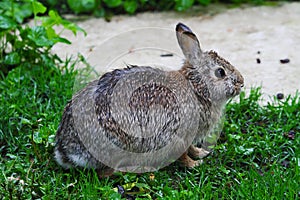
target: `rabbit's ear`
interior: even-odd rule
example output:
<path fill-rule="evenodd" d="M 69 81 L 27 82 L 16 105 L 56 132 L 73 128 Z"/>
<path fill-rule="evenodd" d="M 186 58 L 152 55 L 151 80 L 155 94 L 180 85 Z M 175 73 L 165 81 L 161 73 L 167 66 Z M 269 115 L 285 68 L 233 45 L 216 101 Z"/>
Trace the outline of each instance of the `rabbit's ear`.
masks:
<path fill-rule="evenodd" d="M 185 55 L 186 59 L 192 63 L 195 59 L 199 59 L 202 53 L 202 51 L 200 47 L 200 44 L 196 36 L 191 30 L 190 28 L 185 25 L 181 23 L 178 23 L 176 27 L 176 34 L 179 45 L 182 50 L 183 54 Z"/>

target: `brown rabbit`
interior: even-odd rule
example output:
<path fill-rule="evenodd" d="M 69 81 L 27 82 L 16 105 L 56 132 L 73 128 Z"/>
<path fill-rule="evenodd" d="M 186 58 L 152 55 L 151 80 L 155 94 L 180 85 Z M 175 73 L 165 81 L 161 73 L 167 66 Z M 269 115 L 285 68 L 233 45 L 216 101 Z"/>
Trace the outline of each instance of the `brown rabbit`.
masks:
<path fill-rule="evenodd" d="M 125 169 L 127 165 L 143 165 L 151 159 L 160 168 L 178 159 L 186 167 L 196 167 L 202 160 L 195 160 L 191 158 L 201 158 L 209 154 L 205 150 L 192 145 L 206 138 L 222 116 L 222 112 L 227 100 L 239 94 L 244 82 L 243 78 L 239 71 L 223 58 L 213 51 L 203 52 L 196 36 L 186 25 L 179 23 L 176 27 L 176 36 L 185 58 L 184 64 L 180 70 L 167 72 L 163 70 L 140 66 L 129 66 L 123 69 L 118 69 L 103 75 L 99 80 L 93 81 L 75 95 L 65 108 L 62 119 L 56 135 L 55 158 L 57 162 L 65 168 L 80 167 L 94 168 L 104 175 L 110 175 L 114 170 Z M 147 168 L 143 171 L 150 171 L 154 169 Z M 172 159 L 167 158 L 172 154 Z M 153 153 L 153 157 L 148 156 Z"/>

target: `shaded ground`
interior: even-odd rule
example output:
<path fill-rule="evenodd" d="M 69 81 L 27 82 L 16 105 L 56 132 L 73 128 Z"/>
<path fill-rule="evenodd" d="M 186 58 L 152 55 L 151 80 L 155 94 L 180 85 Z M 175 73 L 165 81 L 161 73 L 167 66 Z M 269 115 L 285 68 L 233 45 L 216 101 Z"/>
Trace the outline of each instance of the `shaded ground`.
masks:
<path fill-rule="evenodd" d="M 208 13 L 204 14 L 200 11 L 195 11 L 190 14 L 181 14 L 173 12 L 163 13 L 144 13 L 133 16 L 114 16 L 110 23 L 100 19 L 92 18 L 78 22 L 78 25 L 85 29 L 88 34 L 85 38 L 82 33 L 75 37 L 70 33 L 66 32 L 62 35 L 72 41 L 72 46 L 58 44 L 53 50 L 61 56 L 80 53 L 87 57 L 89 62 L 99 71 L 107 71 L 107 65 L 111 64 L 110 68 L 121 67 L 124 63 L 137 64 L 152 64 L 172 68 L 178 68 L 181 63 L 181 53 L 177 44 L 173 29 L 178 22 L 183 22 L 192 28 L 200 40 L 203 49 L 209 50 L 213 49 L 227 59 L 241 71 L 245 78 L 246 89 L 261 85 L 265 100 L 281 91 L 285 94 L 294 94 L 296 90 L 300 90 L 300 59 L 299 55 L 300 49 L 300 3 L 290 3 L 275 7 L 258 7 L 230 9 L 215 15 Z M 171 52 L 175 54 L 171 57 L 163 57 L 159 55 Z M 291 62 L 284 64 L 280 63 L 280 59 L 287 59 Z M 151 49 L 145 49 L 145 47 L 155 47 L 163 50 Z"/>

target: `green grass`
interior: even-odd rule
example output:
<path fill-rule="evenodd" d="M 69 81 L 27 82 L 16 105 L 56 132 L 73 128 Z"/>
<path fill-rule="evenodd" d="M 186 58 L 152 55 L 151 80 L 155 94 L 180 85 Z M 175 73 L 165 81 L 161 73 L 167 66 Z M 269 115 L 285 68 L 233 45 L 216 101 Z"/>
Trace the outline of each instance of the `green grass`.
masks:
<path fill-rule="evenodd" d="M 73 69 L 73 62 L 69 61 L 60 67 L 48 66 L 19 67 L 9 72 L 8 76 L 0 80 L 0 154 L 0 199 L 34 199 L 38 198 L 49 199 L 121 199 L 121 194 L 115 191 L 119 185 L 128 190 L 123 194 L 123 198 L 133 197 L 151 199 L 233 199 L 295 199 L 300 198 L 300 122 L 300 99 L 298 94 L 281 101 L 276 100 L 266 106 L 259 106 L 260 89 L 252 89 L 250 96 L 241 93 L 239 103 L 232 102 L 227 106 L 226 119 L 221 137 L 212 154 L 205 159 L 203 165 L 193 169 L 180 168 L 176 163 L 172 165 L 153 173 L 137 174 L 128 173 L 124 174 L 119 173 L 112 177 L 99 180 L 94 171 L 72 169 L 66 172 L 54 162 L 53 155 L 54 135 L 60 121 L 64 106 L 71 97 L 73 88 L 74 78 L 82 73 Z"/>

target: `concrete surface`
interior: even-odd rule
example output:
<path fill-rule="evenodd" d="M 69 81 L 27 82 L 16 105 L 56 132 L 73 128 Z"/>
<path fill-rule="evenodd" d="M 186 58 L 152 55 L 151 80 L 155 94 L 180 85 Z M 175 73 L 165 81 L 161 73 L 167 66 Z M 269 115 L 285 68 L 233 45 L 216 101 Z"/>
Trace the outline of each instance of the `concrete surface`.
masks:
<path fill-rule="evenodd" d="M 178 22 L 182 22 L 189 26 L 196 34 L 200 41 L 202 49 L 207 50 L 213 49 L 239 69 L 245 78 L 245 87 L 248 92 L 251 87 L 262 86 L 263 98 L 267 101 L 271 96 L 281 92 L 286 96 L 290 94 L 294 95 L 296 91 L 300 89 L 300 3 L 287 3 L 280 6 L 272 7 L 256 7 L 228 9 L 215 14 L 194 11 L 192 14 L 182 14 L 173 12 L 153 13 L 144 13 L 133 16 L 116 16 L 112 18 L 111 22 L 107 22 L 103 19 L 90 18 L 76 23 L 89 34 L 85 37 L 80 33 L 75 37 L 69 31 L 64 31 L 61 35 L 72 41 L 72 45 L 57 44 L 53 50 L 61 56 L 77 55 L 77 53 L 83 54 L 98 72 L 104 72 L 110 69 L 123 67 L 124 63 L 146 65 L 151 65 L 168 69 L 175 69 L 180 67 L 183 57 L 176 40 L 174 28 Z M 161 57 L 160 54 L 173 53 L 173 57 Z M 287 59 L 291 62 L 284 64 L 280 63 L 280 59 Z M 256 62 L 260 59 L 260 65 Z"/>

